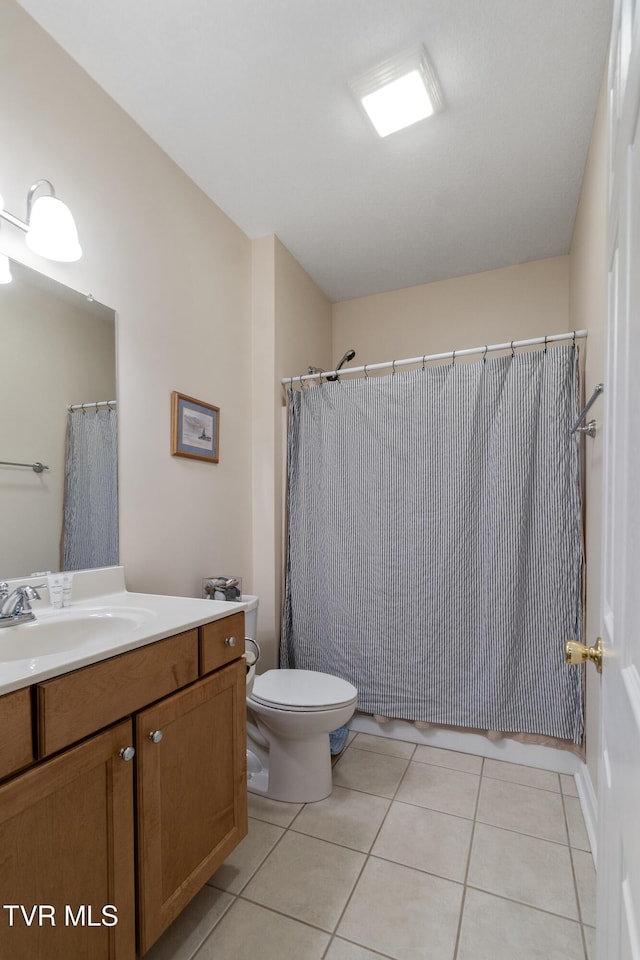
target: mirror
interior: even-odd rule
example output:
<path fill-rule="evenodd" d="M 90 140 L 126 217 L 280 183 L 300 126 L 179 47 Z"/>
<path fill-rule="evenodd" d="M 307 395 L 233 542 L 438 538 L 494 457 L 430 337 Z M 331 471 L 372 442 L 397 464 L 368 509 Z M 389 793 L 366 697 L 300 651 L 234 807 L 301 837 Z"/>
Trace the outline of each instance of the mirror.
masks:
<path fill-rule="evenodd" d="M 96 402 L 116 400 L 115 311 L 17 262 L 11 261 L 12 283 L 0 285 L 0 460 L 27 466 L 0 464 L 0 580 L 22 577 L 41 571 L 57 572 L 65 565 L 61 562 L 65 490 L 68 407 L 79 403 L 95 409 Z M 41 463 L 49 469 L 35 473 L 30 464 Z M 102 566 L 100 558 L 83 566 Z M 116 466 L 113 462 L 114 489 Z M 70 416 L 82 416 L 81 411 Z"/>

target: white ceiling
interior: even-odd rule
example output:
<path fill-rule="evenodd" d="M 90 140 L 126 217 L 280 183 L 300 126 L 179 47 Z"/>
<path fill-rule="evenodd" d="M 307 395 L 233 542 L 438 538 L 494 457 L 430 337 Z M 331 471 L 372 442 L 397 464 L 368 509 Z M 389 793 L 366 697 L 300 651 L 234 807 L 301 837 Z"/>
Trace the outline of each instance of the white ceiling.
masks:
<path fill-rule="evenodd" d="M 18 0 L 22 5 L 251 238 L 275 233 L 333 301 L 568 253 L 608 40 L 612 0 L 108 0 Z M 383 140 L 377 138 L 350 94 L 349 81 L 378 62 L 423 42 L 441 83 L 445 112 Z"/>

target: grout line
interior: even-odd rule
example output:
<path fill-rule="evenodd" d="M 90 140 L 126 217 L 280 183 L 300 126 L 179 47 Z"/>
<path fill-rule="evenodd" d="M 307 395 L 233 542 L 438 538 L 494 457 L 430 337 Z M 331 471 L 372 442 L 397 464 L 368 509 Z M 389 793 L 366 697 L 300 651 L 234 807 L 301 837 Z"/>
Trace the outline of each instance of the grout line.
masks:
<path fill-rule="evenodd" d="M 389 804 L 366 854 L 364 862 L 344 906 L 332 933 L 330 940 L 324 955 L 325 957 L 335 938 L 336 933 L 349 906 L 354 893 L 370 859 L 372 850 L 385 823 L 394 801 L 408 771 L 410 766 L 411 760 L 409 759 L 401 776 L 394 792 L 391 798 L 382 798 L 389 800 Z"/>
<path fill-rule="evenodd" d="M 458 956 L 464 911 L 468 886 L 468 879 L 473 848 L 479 803 L 483 777 L 485 758 L 482 758 L 475 805 L 466 866 L 463 882 L 462 896 L 460 906 L 454 949 L 453 960 L 455 960 Z"/>
<path fill-rule="evenodd" d="M 391 797 L 382 797 L 377 793 L 339 784 L 340 789 L 347 790 L 367 796 L 375 796 L 387 802 L 387 808 L 366 852 L 336 841 L 303 833 L 295 828 L 295 823 L 309 804 L 303 803 L 286 826 L 254 815 L 251 819 L 274 826 L 282 831 L 281 835 L 253 870 L 237 894 L 215 887 L 211 888 L 232 897 L 212 929 L 192 955 L 191 960 L 197 960 L 197 955 L 204 944 L 214 933 L 222 919 L 239 899 L 328 935 L 329 939 L 322 956 L 326 958 L 338 934 L 338 930 L 371 857 L 376 857 L 372 851 L 386 822 L 393 803 L 404 803 L 410 806 L 456 817 L 467 822 L 471 821 L 472 825 L 463 883 L 417 867 L 409 867 L 429 876 L 462 886 L 462 894 L 458 919 L 453 960 L 458 957 L 466 896 L 468 890 L 477 890 L 485 894 L 508 902 L 512 902 L 551 916 L 558 917 L 569 922 L 577 922 L 580 927 L 585 960 L 588 956 L 582 911 L 579 899 L 573 853 L 569 831 L 567 806 L 562 788 L 562 782 L 559 776 L 560 792 L 556 791 L 490 776 L 484 772 L 486 758 L 482 758 L 480 772 L 463 771 L 455 767 L 447 767 L 440 764 L 431 764 L 413 760 L 418 744 L 412 744 L 413 750 L 410 757 L 402 757 L 392 754 L 358 748 L 356 735 L 338 757 L 338 761 L 354 748 L 360 753 L 369 753 L 373 757 L 390 757 L 404 761 L 405 768 Z M 543 837 L 537 837 L 493 824 L 485 825 L 519 836 L 527 836 L 566 848 L 570 851 L 572 873 L 578 916 L 578 920 L 520 901 L 468 884 L 477 823 L 485 823 L 478 820 L 479 800 L 484 779 L 527 787 L 544 792 L 561 796 L 567 842 L 551 840 Z M 361 854 L 364 859 L 342 909 L 332 930 L 327 930 L 278 909 L 253 900 L 245 894 L 247 887 L 289 831 L 298 836 L 304 836 Z M 463 817 L 420 805 L 396 799 L 412 763 L 468 774 L 476 777 L 478 782 L 473 817 Z M 343 936 L 345 941 L 360 947 L 385 960 L 391 960 L 387 955 Z M 396 860 L 379 857 L 378 859 L 404 866 Z"/>
<path fill-rule="evenodd" d="M 561 919 L 569 923 L 574 923 L 581 927 L 583 926 L 582 922 L 577 917 L 570 917 L 564 914 L 558 913 L 540 906 L 536 905 L 524 900 L 520 900 L 513 897 L 506 896 L 495 892 L 469 883 L 466 888 L 488 895 L 496 899 L 519 905 L 546 915 Z"/>
<path fill-rule="evenodd" d="M 565 796 L 562 793 L 562 805 L 569 849 L 571 869 L 574 887 L 574 892 L 580 924 L 580 930 L 584 955 L 586 960 L 588 957 L 588 952 L 584 927 L 584 922 L 578 887 L 574 858 L 574 852 L 571 843 L 571 836 L 569 828 L 569 821 Z"/>

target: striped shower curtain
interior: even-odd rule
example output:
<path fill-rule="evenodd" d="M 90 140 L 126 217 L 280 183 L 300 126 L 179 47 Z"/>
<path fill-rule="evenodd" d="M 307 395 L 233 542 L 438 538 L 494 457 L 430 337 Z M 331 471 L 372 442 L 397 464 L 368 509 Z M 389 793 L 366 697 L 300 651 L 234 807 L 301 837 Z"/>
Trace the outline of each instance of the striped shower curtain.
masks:
<path fill-rule="evenodd" d="M 68 414 L 62 569 L 70 571 L 118 564 L 117 433 L 117 412 L 110 408 L 88 408 Z"/>
<path fill-rule="evenodd" d="M 360 711 L 389 717 L 512 733 L 541 734 L 581 742 L 583 729 L 582 667 L 564 664 L 564 643 L 582 634 L 581 566 L 582 562 L 577 436 L 569 433 L 578 413 L 577 347 L 563 346 L 466 364 L 452 364 L 383 376 L 332 382 L 291 393 L 289 431 L 289 529 L 287 574 L 280 665 L 330 672 L 356 685 Z"/>

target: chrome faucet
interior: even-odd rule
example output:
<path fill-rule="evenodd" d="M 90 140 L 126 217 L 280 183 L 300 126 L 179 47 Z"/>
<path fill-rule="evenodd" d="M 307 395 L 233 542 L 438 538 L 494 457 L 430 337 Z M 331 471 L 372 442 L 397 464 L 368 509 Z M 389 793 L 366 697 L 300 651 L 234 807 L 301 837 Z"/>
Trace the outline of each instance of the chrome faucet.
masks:
<path fill-rule="evenodd" d="M 30 605 L 33 600 L 41 599 L 38 590 L 46 584 L 40 584 L 34 587 L 29 584 L 16 587 L 9 595 L 7 582 L 2 582 L 0 586 L 0 628 L 33 621 L 37 619 Z"/>

